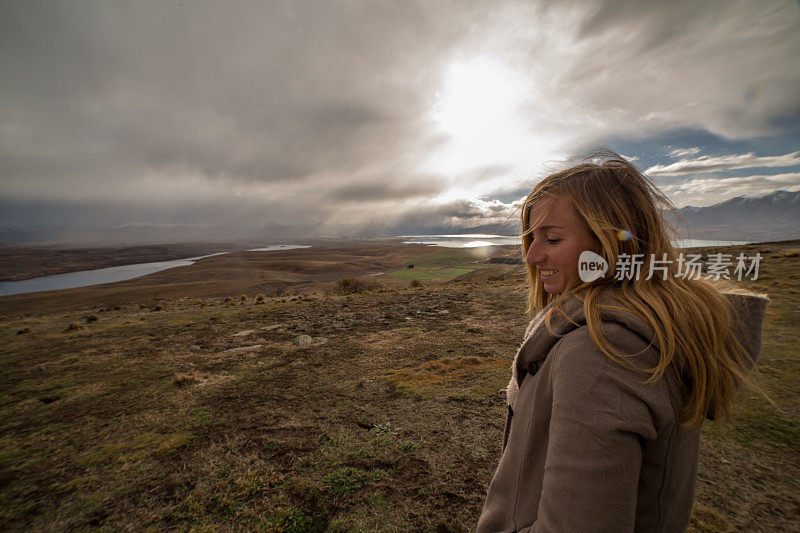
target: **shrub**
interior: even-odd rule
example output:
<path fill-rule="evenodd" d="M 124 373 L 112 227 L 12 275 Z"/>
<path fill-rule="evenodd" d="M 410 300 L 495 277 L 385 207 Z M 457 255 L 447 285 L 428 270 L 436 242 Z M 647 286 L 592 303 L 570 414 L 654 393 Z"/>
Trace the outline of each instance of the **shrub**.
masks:
<path fill-rule="evenodd" d="M 241 294 L 240 299 L 243 302 L 247 302 L 248 300 L 248 298 L 246 294 Z"/>
<path fill-rule="evenodd" d="M 356 292 L 356 282 L 355 278 L 349 277 L 343 277 L 338 280 L 336 288 L 340 292 L 346 293 L 351 292 Z"/>
<path fill-rule="evenodd" d="M 176 386 L 181 387 L 189 385 L 195 383 L 199 382 L 199 375 L 195 372 L 190 373 L 176 373 L 173 381 Z"/>
<path fill-rule="evenodd" d="M 85 328 L 84 326 L 78 323 L 71 323 L 65 328 L 64 332 L 71 331 L 84 330 Z"/>
<path fill-rule="evenodd" d="M 337 292 L 345 294 L 366 292 L 380 289 L 382 285 L 374 279 L 359 279 L 351 277 L 346 277 L 338 279 L 336 287 Z"/>
<path fill-rule="evenodd" d="M 255 300 L 254 300 L 256 304 L 261 304 L 265 303 L 266 299 L 264 294 L 258 294 L 257 296 L 256 294 Z"/>
<path fill-rule="evenodd" d="M 88 315 L 90 316 L 86 316 L 85 319 L 86 323 L 90 323 L 98 321 L 99 319 L 97 315 Z"/>
<path fill-rule="evenodd" d="M 417 279 L 413 279 L 410 283 L 410 287 L 422 287 L 423 284 L 421 280 Z"/>

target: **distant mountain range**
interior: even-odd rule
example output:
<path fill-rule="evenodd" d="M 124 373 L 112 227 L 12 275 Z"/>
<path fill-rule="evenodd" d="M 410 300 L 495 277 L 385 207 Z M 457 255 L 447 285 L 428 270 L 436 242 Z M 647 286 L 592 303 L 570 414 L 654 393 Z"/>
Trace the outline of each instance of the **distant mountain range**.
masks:
<path fill-rule="evenodd" d="M 763 242 L 781 240 L 800 239 L 800 192 L 779 190 L 763 197 L 751 197 L 739 196 L 715 205 L 704 207 L 688 206 L 677 210 L 683 221 L 670 217 L 670 222 L 677 230 L 680 238 L 686 238 L 714 240 L 737 240 Z M 516 235 L 520 230 L 519 221 L 515 219 L 505 224 L 489 224 L 456 230 L 448 230 L 454 234 L 477 233 L 509 235 Z"/>
<path fill-rule="evenodd" d="M 800 238 L 800 192 L 792 192 L 779 190 L 763 197 L 736 197 L 708 207 L 684 207 L 678 211 L 689 227 L 691 237 L 699 239 L 724 240 L 746 240 L 759 242 L 794 239 Z M 682 230 L 680 223 L 677 228 L 682 237 L 686 236 Z"/>
<path fill-rule="evenodd" d="M 479 234 L 518 235 L 520 230 L 519 220 L 516 216 L 506 222 L 486 224 L 465 228 L 449 226 L 413 226 L 395 227 L 379 224 L 372 225 L 367 235 L 362 226 L 349 228 L 342 226 L 272 224 L 234 227 L 219 225 L 139 223 L 117 225 L 95 226 L 86 222 L 79 224 L 60 224 L 43 222 L 35 224 L 0 222 L 0 246 L 24 243 L 43 243 L 63 245 L 108 244 L 144 244 L 194 242 L 220 242 L 233 240 L 262 241 L 285 241 L 330 236 L 357 237 L 453 234 Z M 677 229 L 679 238 L 718 240 L 767 241 L 800 239 L 800 193 L 779 190 L 761 198 L 737 197 L 715 205 L 706 207 L 688 206 L 678 210 L 683 222 L 670 217 L 670 223 Z"/>

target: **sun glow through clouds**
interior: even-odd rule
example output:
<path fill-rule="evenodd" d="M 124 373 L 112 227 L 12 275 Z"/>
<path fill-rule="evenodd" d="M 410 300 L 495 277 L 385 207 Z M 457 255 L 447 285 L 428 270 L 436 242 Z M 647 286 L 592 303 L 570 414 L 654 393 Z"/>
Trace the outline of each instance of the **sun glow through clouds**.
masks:
<path fill-rule="evenodd" d="M 450 174 L 461 172 L 474 167 L 515 162 L 522 154 L 529 136 L 518 111 L 527 91 L 524 83 L 510 70 L 487 59 L 482 58 L 463 62 L 453 63 L 447 69 L 442 90 L 432 112 L 432 116 L 437 126 L 451 141 L 432 163 L 438 171 Z"/>

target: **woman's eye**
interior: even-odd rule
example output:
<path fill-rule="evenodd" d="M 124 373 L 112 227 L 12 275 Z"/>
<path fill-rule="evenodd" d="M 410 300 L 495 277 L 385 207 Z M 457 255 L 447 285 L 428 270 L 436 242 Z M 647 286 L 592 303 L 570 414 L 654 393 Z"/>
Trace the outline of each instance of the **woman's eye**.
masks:
<path fill-rule="evenodd" d="M 548 239 L 545 241 L 549 244 L 557 244 L 559 241 L 560 243 L 562 239 Z"/>

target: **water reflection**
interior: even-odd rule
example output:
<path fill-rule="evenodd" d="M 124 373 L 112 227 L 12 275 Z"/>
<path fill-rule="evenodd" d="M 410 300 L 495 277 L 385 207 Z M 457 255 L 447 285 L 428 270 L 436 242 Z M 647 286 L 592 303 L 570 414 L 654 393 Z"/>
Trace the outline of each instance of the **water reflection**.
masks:
<path fill-rule="evenodd" d="M 430 244 L 439 246 L 460 248 L 505 245 L 518 245 L 522 242 L 518 237 L 484 234 L 465 234 L 461 235 L 418 235 L 400 236 L 404 239 L 403 243 L 409 243 Z"/>
<path fill-rule="evenodd" d="M 220 252 L 201 256 L 175 260 L 134 264 L 45 276 L 31 279 L 13 282 L 0 282 L 0 296 L 83 287 L 129 280 L 173 268 L 190 265 L 201 259 L 218 255 L 226 254 L 229 252 Z M 282 244 L 252 249 L 246 251 L 267 251 L 284 250 L 310 247 L 305 245 L 292 245 Z"/>
<path fill-rule="evenodd" d="M 287 250 L 291 249 L 308 248 L 312 246 L 308 245 L 293 245 L 282 244 L 278 245 L 271 245 L 266 247 L 249 249 L 245 251 L 266 251 Z"/>
<path fill-rule="evenodd" d="M 521 245 L 521 239 L 517 236 L 509 236 L 482 234 L 445 235 L 415 235 L 401 236 L 405 243 L 431 244 L 445 247 L 466 248 L 473 247 L 507 245 Z M 680 239 L 674 242 L 678 248 L 739 245 L 752 243 L 751 241 L 712 240 L 690 239 Z"/>

